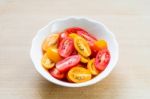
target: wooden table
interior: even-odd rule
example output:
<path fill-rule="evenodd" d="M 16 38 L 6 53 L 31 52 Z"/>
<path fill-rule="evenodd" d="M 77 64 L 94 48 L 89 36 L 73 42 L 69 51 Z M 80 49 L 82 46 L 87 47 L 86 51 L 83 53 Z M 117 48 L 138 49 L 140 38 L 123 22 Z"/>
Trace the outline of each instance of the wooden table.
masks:
<path fill-rule="evenodd" d="M 150 97 L 150 10 L 150 0 L 102 0 L 104 1 L 98 0 L 45 0 L 0 0 L 0 99 L 149 99 Z M 56 18 L 64 17 L 73 15 L 78 16 L 84 16 L 92 18 L 96 20 L 101 21 L 111 29 L 115 34 L 119 43 L 120 55 L 118 63 L 116 67 L 113 71 L 107 78 L 100 82 L 94 85 L 86 87 L 80 88 L 67 88 L 58 86 L 51 83 L 44 79 L 35 69 L 31 61 L 29 54 L 32 39 L 38 30 L 48 23 L 50 21 Z"/>

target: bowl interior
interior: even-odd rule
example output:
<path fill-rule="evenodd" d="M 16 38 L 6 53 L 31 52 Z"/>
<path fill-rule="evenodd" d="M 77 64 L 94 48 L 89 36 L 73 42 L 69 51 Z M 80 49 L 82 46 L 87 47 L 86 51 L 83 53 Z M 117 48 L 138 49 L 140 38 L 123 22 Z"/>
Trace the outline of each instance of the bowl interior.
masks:
<path fill-rule="evenodd" d="M 102 23 L 86 18 L 80 18 L 70 17 L 70 18 L 55 20 L 51 22 L 46 26 L 39 31 L 33 40 L 32 44 L 31 53 L 31 58 L 34 64 L 34 65 L 39 73 L 45 78 L 50 81 L 54 83 L 62 86 L 73 87 L 78 87 L 90 85 L 95 83 L 101 80 L 107 76 L 111 71 L 115 65 L 118 59 L 118 45 L 114 36 L 113 33 L 108 30 Z M 64 82 L 56 79 L 51 76 L 41 65 L 41 59 L 43 55 L 42 54 L 41 46 L 44 40 L 47 36 L 51 34 L 60 32 L 69 27 L 80 27 L 86 30 L 93 35 L 99 39 L 104 39 L 106 40 L 108 44 L 108 48 L 110 52 L 111 56 L 110 62 L 109 63 L 107 67 L 104 71 L 94 78 L 89 81 L 81 83 L 76 83 L 78 84 L 72 83 Z"/>

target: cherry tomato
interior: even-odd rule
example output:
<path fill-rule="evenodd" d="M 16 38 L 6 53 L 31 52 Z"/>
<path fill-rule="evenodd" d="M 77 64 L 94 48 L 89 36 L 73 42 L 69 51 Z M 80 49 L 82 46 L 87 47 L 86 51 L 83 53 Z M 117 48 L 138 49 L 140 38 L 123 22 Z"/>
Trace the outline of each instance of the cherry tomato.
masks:
<path fill-rule="evenodd" d="M 90 71 L 92 75 L 97 75 L 99 72 L 96 68 L 94 64 L 95 59 L 91 59 L 88 63 L 87 67 L 89 71 Z"/>
<path fill-rule="evenodd" d="M 95 66 L 99 71 L 103 71 L 107 66 L 110 60 L 110 54 L 108 50 L 106 49 L 102 49 L 104 50 L 100 50 L 96 56 L 95 63 L 94 61 Z"/>
<path fill-rule="evenodd" d="M 67 76 L 68 80 L 76 83 L 84 82 L 90 80 L 92 77 L 91 73 L 86 69 L 82 67 L 76 66 L 78 67 L 74 67 L 70 69 Z"/>
<path fill-rule="evenodd" d="M 59 46 L 58 50 L 59 54 L 63 57 L 67 57 L 71 55 L 71 54 L 74 50 L 74 48 L 73 39 L 71 38 L 66 38 L 62 40 Z"/>
<path fill-rule="evenodd" d="M 87 42 L 84 38 L 80 37 L 76 37 L 74 40 L 74 44 L 75 48 L 82 56 L 87 57 L 91 55 L 91 50 Z"/>
<path fill-rule="evenodd" d="M 99 40 L 95 42 L 93 47 L 92 50 L 97 51 L 98 53 L 98 51 L 103 49 L 107 49 L 107 42 L 104 40 Z"/>
<path fill-rule="evenodd" d="M 65 74 L 60 72 L 57 68 L 52 68 L 54 69 L 50 69 L 49 72 L 53 77 L 59 79 L 63 79 L 65 76 Z"/>
<path fill-rule="evenodd" d="M 89 59 L 89 57 L 85 57 L 81 55 L 80 54 L 81 59 L 79 60 L 83 63 L 88 63 Z"/>
<path fill-rule="evenodd" d="M 70 56 L 60 61 L 56 64 L 56 68 L 61 72 L 65 72 L 69 70 L 71 68 L 77 65 L 80 61 L 80 56 L 78 55 L 73 55 L 71 56 Z"/>
<path fill-rule="evenodd" d="M 59 34 L 58 43 L 58 47 L 60 43 L 63 39 L 64 39 L 68 37 L 68 33 L 66 32 L 62 32 Z"/>
<path fill-rule="evenodd" d="M 82 31 L 86 33 L 88 32 L 83 29 L 78 27 L 71 27 L 73 28 L 69 28 L 64 31 L 70 34 L 71 33 L 77 33 L 77 31 Z"/>
<path fill-rule="evenodd" d="M 55 34 L 48 36 L 44 41 L 42 45 L 42 48 L 45 52 L 48 48 L 48 47 L 56 45 L 58 38 L 59 35 L 58 34 Z"/>
<path fill-rule="evenodd" d="M 91 48 L 94 44 L 94 42 L 98 41 L 97 40 L 97 39 L 88 33 L 88 34 L 82 31 L 78 31 L 77 34 L 86 39 L 88 42 Z"/>
<path fill-rule="evenodd" d="M 49 59 L 53 61 L 55 63 L 61 60 L 62 59 L 58 52 L 58 49 L 54 47 L 49 47 L 47 50 L 47 54 Z"/>
<path fill-rule="evenodd" d="M 52 69 L 50 68 L 54 67 L 55 63 L 53 63 L 48 57 L 46 52 L 43 57 L 41 62 L 44 68 L 47 69 Z"/>

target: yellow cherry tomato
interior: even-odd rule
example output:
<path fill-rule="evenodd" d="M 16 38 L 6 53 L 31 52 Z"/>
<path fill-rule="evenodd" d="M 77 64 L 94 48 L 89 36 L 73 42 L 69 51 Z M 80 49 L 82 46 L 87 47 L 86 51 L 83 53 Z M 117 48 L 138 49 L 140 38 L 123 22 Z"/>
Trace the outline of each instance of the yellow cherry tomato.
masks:
<path fill-rule="evenodd" d="M 69 34 L 69 37 L 74 39 L 75 38 L 80 36 L 74 33 L 70 33 L 72 34 Z"/>
<path fill-rule="evenodd" d="M 42 45 L 43 52 L 44 51 L 45 51 L 51 46 L 56 46 L 57 45 L 57 41 L 59 36 L 58 34 L 53 34 L 49 36 L 44 40 L 44 41 Z"/>
<path fill-rule="evenodd" d="M 67 77 L 69 81 L 71 81 L 77 83 L 84 82 L 90 80 L 92 77 L 91 73 L 86 69 L 82 67 L 76 66 L 78 67 L 74 67 L 69 70 L 68 75 L 67 76 L 69 77 Z"/>
<path fill-rule="evenodd" d="M 62 59 L 58 52 L 58 49 L 55 47 L 49 47 L 47 50 L 47 54 L 49 59 L 53 61 L 55 63 L 61 60 Z"/>
<path fill-rule="evenodd" d="M 75 37 L 74 40 L 74 44 L 75 48 L 82 56 L 87 57 L 91 55 L 91 50 L 88 43 L 84 38 L 80 37 Z"/>
<path fill-rule="evenodd" d="M 107 47 L 107 42 L 104 40 L 99 40 L 95 42 L 95 45 L 100 49 L 108 48 Z"/>
<path fill-rule="evenodd" d="M 52 69 L 50 68 L 54 67 L 55 63 L 53 63 L 48 57 L 46 52 L 42 58 L 41 62 L 44 68 L 47 69 Z"/>
<path fill-rule="evenodd" d="M 79 54 L 81 58 L 80 61 L 83 63 L 88 63 L 89 59 L 89 57 L 85 57 Z"/>
<path fill-rule="evenodd" d="M 89 61 L 87 67 L 89 71 L 90 71 L 92 75 L 97 75 L 99 72 L 95 67 L 94 63 L 95 59 L 93 59 Z"/>

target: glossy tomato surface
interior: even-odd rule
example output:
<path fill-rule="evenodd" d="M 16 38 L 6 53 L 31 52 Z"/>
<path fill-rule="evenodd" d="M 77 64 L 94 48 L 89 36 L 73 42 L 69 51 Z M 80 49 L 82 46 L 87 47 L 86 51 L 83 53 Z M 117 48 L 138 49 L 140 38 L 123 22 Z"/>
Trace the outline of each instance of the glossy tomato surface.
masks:
<path fill-rule="evenodd" d="M 110 60 L 110 54 L 108 50 L 109 49 L 104 49 L 102 50 L 101 50 L 97 53 L 96 58 L 94 63 L 96 68 L 100 71 L 103 71 L 107 66 Z"/>
<path fill-rule="evenodd" d="M 63 57 L 67 57 L 71 55 L 74 50 L 74 46 L 73 39 L 71 38 L 66 38 L 62 40 L 58 48 L 58 50 L 59 54 Z"/>
<path fill-rule="evenodd" d="M 56 68 L 61 72 L 65 72 L 69 70 L 71 68 L 77 65 L 80 61 L 80 56 L 78 55 L 74 55 L 70 56 L 62 60 L 57 63 L 56 64 Z"/>
<path fill-rule="evenodd" d="M 54 69 L 50 69 L 49 72 L 53 77 L 59 79 L 63 79 L 65 76 L 65 74 L 60 72 L 57 68 L 52 68 Z"/>

